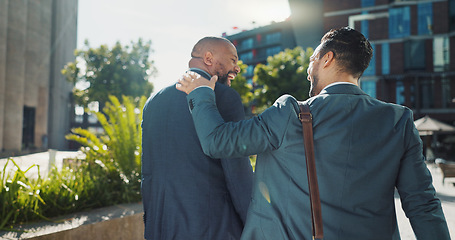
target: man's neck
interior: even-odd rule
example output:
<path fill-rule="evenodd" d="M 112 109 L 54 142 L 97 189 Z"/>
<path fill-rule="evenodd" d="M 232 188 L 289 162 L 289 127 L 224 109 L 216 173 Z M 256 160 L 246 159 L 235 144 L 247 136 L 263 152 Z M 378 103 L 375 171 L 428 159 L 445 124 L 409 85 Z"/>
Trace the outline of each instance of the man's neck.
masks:
<path fill-rule="evenodd" d="M 201 70 L 207 73 L 211 76 L 212 75 L 208 69 L 207 70 L 207 65 L 204 64 L 202 60 L 203 59 L 197 58 L 193 58 L 189 61 L 188 66 L 191 70 L 192 68 Z"/>
<path fill-rule="evenodd" d="M 337 85 L 344 84 L 348 84 L 352 85 L 357 86 L 357 85 L 351 82 L 347 82 L 337 81 L 338 82 L 334 82 L 324 87 L 324 89 L 325 89 L 332 86 Z"/>
<path fill-rule="evenodd" d="M 326 82 L 326 86 L 328 86 L 335 83 L 349 83 L 358 86 L 358 78 L 354 78 L 351 74 L 346 73 L 334 72 L 334 73 L 329 75 L 326 79 L 330 80 Z M 333 81 L 330 81 L 331 80 Z"/>
<path fill-rule="evenodd" d="M 190 66 L 189 71 L 193 71 L 199 74 L 205 78 L 210 80 L 212 76 L 206 71 L 202 69 L 195 67 L 191 67 Z"/>

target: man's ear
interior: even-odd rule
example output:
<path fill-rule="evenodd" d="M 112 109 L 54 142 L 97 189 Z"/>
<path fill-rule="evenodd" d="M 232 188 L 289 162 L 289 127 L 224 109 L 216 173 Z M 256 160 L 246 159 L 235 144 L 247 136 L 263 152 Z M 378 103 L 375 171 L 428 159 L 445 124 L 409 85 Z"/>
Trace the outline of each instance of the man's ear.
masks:
<path fill-rule="evenodd" d="M 334 60 L 334 53 L 331 51 L 330 51 L 326 53 L 321 60 L 322 60 L 323 64 L 323 67 L 327 67 L 331 65 Z"/>
<path fill-rule="evenodd" d="M 212 66 L 213 64 L 213 54 L 210 52 L 206 52 L 204 55 L 204 63 L 208 66 Z"/>

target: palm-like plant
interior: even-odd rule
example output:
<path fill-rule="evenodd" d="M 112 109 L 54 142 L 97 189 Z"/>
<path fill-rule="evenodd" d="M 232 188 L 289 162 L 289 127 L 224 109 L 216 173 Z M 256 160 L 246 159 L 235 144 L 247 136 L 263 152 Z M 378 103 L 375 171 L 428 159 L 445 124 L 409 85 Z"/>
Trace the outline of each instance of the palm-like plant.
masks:
<path fill-rule="evenodd" d="M 80 128 L 72 129 L 73 133 L 66 136 L 67 139 L 75 141 L 83 145 L 82 150 L 86 155 L 86 161 L 101 161 L 105 168 L 111 173 L 111 177 L 119 178 L 124 184 L 121 185 L 129 189 L 123 193 L 131 193 L 132 190 L 139 194 L 140 184 L 141 152 L 142 154 L 141 143 L 141 132 L 142 110 L 147 97 L 142 97 L 136 102 L 130 97 L 123 96 L 123 103 L 121 103 L 116 96 L 109 96 L 110 102 L 107 102 L 102 112 L 93 112 L 104 129 L 104 134 L 99 136 L 87 130 Z M 124 196 L 128 199 L 130 197 Z"/>

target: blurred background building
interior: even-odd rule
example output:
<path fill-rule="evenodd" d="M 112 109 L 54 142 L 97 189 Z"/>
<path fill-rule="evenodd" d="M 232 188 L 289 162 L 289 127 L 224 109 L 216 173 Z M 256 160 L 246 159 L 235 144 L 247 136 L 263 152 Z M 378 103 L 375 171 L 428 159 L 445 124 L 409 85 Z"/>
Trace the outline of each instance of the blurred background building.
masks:
<path fill-rule="evenodd" d="M 298 46 L 315 48 L 319 43 L 323 34 L 331 29 L 346 26 L 350 26 L 362 32 L 370 41 L 374 50 L 374 56 L 369 67 L 361 78 L 361 88 L 368 94 L 381 100 L 407 106 L 413 110 L 415 119 L 428 115 L 435 119 L 454 125 L 455 121 L 455 48 L 449 46 L 455 44 L 455 0 L 427 0 L 423 1 L 391 0 L 289 0 L 291 11 L 290 21 L 278 23 L 231 35 L 226 37 L 234 42 L 238 48 L 240 60 L 249 65 L 246 77 L 251 78 L 255 64 L 265 62 L 267 57 L 277 53 L 273 51 L 266 51 L 264 56 L 261 48 L 264 43 L 264 35 L 276 33 L 276 50 Z"/>
<path fill-rule="evenodd" d="M 69 132 L 71 109 L 71 95 L 72 85 L 66 81 L 60 71 L 66 63 L 74 60 L 74 52 L 76 48 L 77 32 L 77 18 L 78 0 L 61 1 L 57 0 L 0 0 L 0 155 L 9 156 L 47 148 L 65 149 L 67 144 L 64 136 Z"/>
<path fill-rule="evenodd" d="M 414 112 L 416 119 L 427 115 L 453 125 L 455 121 L 455 58 L 455 47 L 450 47 L 451 43 L 455 43 L 455 0 L 445 0 L 408 1 L 400 0 L 371 0 L 351 1 L 347 0 L 333 1 L 325 0 L 323 14 L 324 30 L 348 25 L 362 32 L 372 43 L 374 51 L 374 57 L 361 80 L 362 88 L 371 95 L 387 102 L 392 102 L 410 107 Z"/>
<path fill-rule="evenodd" d="M 237 47 L 240 59 L 248 66 L 245 76 L 251 83 L 255 66 L 259 63 L 266 63 L 267 58 L 285 49 L 300 46 L 304 49 L 317 46 L 323 34 L 332 28 L 350 26 L 362 32 L 373 43 L 374 55 L 369 67 L 361 78 L 361 88 L 370 95 L 384 101 L 403 105 L 413 109 L 415 119 L 428 115 L 435 119 L 455 126 L 455 47 L 451 46 L 455 44 L 455 0 L 336 0 L 289 0 L 291 16 L 288 20 L 254 28 L 250 30 L 240 30 L 236 33 L 225 37 L 231 40 Z M 71 103 L 71 84 L 66 81 L 60 72 L 66 63 L 74 60 L 73 52 L 77 43 L 77 24 L 78 0 L 0 0 L 0 155 L 7 155 L 51 148 L 66 150 L 69 146 L 65 138 L 75 117 L 74 108 Z"/>
<path fill-rule="evenodd" d="M 266 26 L 262 26 L 251 30 L 241 32 L 229 36 L 223 35 L 228 39 L 236 46 L 240 60 L 242 60 L 244 64 L 248 65 L 247 70 L 244 76 L 249 84 L 253 84 L 252 79 L 254 75 L 254 68 L 258 63 L 267 64 L 267 57 L 277 54 L 287 48 L 292 49 L 296 47 L 296 43 L 293 29 L 290 20 L 277 23 L 272 23 Z"/>

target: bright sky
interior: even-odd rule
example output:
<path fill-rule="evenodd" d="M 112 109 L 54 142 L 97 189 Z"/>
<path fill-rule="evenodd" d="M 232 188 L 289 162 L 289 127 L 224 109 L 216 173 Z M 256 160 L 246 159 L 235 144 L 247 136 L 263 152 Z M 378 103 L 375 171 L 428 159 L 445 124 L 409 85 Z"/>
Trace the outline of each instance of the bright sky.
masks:
<path fill-rule="evenodd" d="M 124 45 L 141 38 L 145 40 L 151 40 L 154 52 L 151 57 L 158 71 L 157 76 L 152 79 L 156 91 L 174 83 L 188 67 L 188 62 L 193 45 L 204 36 L 221 36 L 224 31 L 229 35 L 245 30 L 250 30 L 256 27 L 267 25 L 273 21 L 280 22 L 290 16 L 289 0 L 231 0 L 227 1 L 207 0 L 195 0 L 191 1 L 177 0 L 79 0 L 78 33 L 78 48 L 82 48 L 85 40 L 89 41 L 91 47 L 97 47 L 103 44 L 111 46 L 118 40 Z M 232 28 L 238 26 L 238 31 Z"/>

